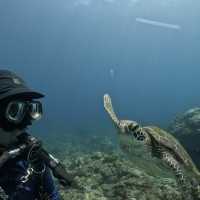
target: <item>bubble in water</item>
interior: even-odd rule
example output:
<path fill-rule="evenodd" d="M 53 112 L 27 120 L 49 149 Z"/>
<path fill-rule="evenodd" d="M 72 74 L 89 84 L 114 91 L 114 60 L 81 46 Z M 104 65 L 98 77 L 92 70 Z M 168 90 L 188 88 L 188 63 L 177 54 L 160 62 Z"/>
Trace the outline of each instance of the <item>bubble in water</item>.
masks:
<path fill-rule="evenodd" d="M 113 68 L 111 68 L 110 71 L 110 77 L 113 79 L 115 75 L 115 72 Z"/>

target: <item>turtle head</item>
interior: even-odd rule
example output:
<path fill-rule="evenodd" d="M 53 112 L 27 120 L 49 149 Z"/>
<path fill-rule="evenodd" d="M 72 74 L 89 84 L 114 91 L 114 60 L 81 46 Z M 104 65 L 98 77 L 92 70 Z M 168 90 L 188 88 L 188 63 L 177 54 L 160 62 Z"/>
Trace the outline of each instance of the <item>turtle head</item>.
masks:
<path fill-rule="evenodd" d="M 143 133 L 142 129 L 139 124 L 135 121 L 127 120 L 120 120 L 118 126 L 117 125 L 118 131 L 118 132 L 120 135 L 124 135 L 128 136 L 133 137 L 138 140 L 142 141 L 146 138 L 145 137 Z"/>
<path fill-rule="evenodd" d="M 137 122 L 129 120 L 120 120 L 118 126 L 119 130 L 122 134 L 126 134 L 127 135 L 131 134 L 131 132 L 139 128 L 139 126 Z"/>
<path fill-rule="evenodd" d="M 142 131 L 142 129 L 137 122 L 129 120 L 119 120 L 114 111 L 112 104 L 111 97 L 107 94 L 105 94 L 104 97 L 104 107 L 107 112 L 112 120 L 115 126 L 118 130 L 118 134 L 121 136 L 125 135 L 128 136 L 134 137 L 138 140 L 140 140 L 140 141 L 145 139 L 145 137 Z"/>
<path fill-rule="evenodd" d="M 117 128 L 117 132 L 118 134 L 120 147 L 123 152 L 127 155 L 132 157 L 133 155 L 138 156 L 138 155 L 141 156 L 146 155 L 147 152 L 149 152 L 146 148 L 146 140 L 146 136 L 139 124 L 135 121 L 127 120 L 120 120 L 118 125 Z"/>

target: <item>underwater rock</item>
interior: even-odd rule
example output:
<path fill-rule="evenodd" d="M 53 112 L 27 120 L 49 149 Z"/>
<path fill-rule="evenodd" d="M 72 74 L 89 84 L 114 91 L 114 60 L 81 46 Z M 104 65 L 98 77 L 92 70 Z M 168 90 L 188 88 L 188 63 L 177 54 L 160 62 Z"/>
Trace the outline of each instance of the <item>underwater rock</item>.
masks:
<path fill-rule="evenodd" d="M 65 163 L 68 169 L 75 177 L 73 185 L 67 189 L 61 189 L 61 193 L 64 199 L 77 200 L 164 200 L 181 200 L 181 195 L 177 187 L 177 184 L 174 178 L 167 178 L 156 176 L 152 176 L 148 174 L 143 170 L 134 166 L 134 164 L 120 155 L 115 153 L 108 154 L 101 152 L 98 152 L 90 154 L 81 156 L 77 158 L 71 158 L 70 162 L 66 158 Z M 145 166 L 148 168 L 148 165 Z"/>
<path fill-rule="evenodd" d="M 196 107 L 196 108 L 189 109 L 189 110 L 182 114 L 178 115 L 175 119 L 170 125 L 168 129 L 170 133 L 172 133 L 181 143 L 185 148 L 190 155 L 197 166 L 200 170 L 200 108 Z"/>
<path fill-rule="evenodd" d="M 196 107 L 198 108 L 194 108 L 190 109 L 184 113 L 180 115 L 177 116 L 174 121 L 170 124 L 169 129 L 171 132 L 177 136 L 192 134 L 200 134 L 200 108 Z"/>

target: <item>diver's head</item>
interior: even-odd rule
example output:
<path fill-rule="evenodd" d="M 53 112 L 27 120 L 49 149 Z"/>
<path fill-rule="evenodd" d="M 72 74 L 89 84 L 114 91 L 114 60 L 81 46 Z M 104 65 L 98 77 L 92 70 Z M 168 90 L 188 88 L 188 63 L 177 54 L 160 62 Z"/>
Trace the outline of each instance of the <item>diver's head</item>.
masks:
<path fill-rule="evenodd" d="M 0 128 L 6 131 L 21 130 L 23 130 L 27 128 L 27 126 L 31 125 L 34 120 L 37 120 L 41 118 L 42 114 L 42 104 L 38 101 L 34 100 L 39 98 L 44 97 L 44 95 L 38 92 L 34 91 L 28 87 L 23 79 L 14 73 L 10 71 L 6 70 L 0 70 Z"/>

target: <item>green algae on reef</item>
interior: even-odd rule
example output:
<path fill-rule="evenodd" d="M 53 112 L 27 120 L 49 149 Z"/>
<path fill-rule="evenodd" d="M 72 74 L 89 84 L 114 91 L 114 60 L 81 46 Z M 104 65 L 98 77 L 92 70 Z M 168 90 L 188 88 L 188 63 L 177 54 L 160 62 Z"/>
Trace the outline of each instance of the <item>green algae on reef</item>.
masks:
<path fill-rule="evenodd" d="M 65 190 L 61 190 L 62 195 L 64 199 L 79 200 L 164 200 L 181 200 L 181 196 L 178 190 L 176 182 L 173 178 L 167 178 L 156 176 L 150 176 L 144 171 L 134 166 L 130 161 L 126 159 L 122 159 L 120 155 L 116 154 L 109 154 L 98 152 L 87 155 L 83 155 L 78 158 L 72 158 L 70 162 L 67 159 L 66 163 L 68 168 L 75 177 L 72 187 Z"/>

